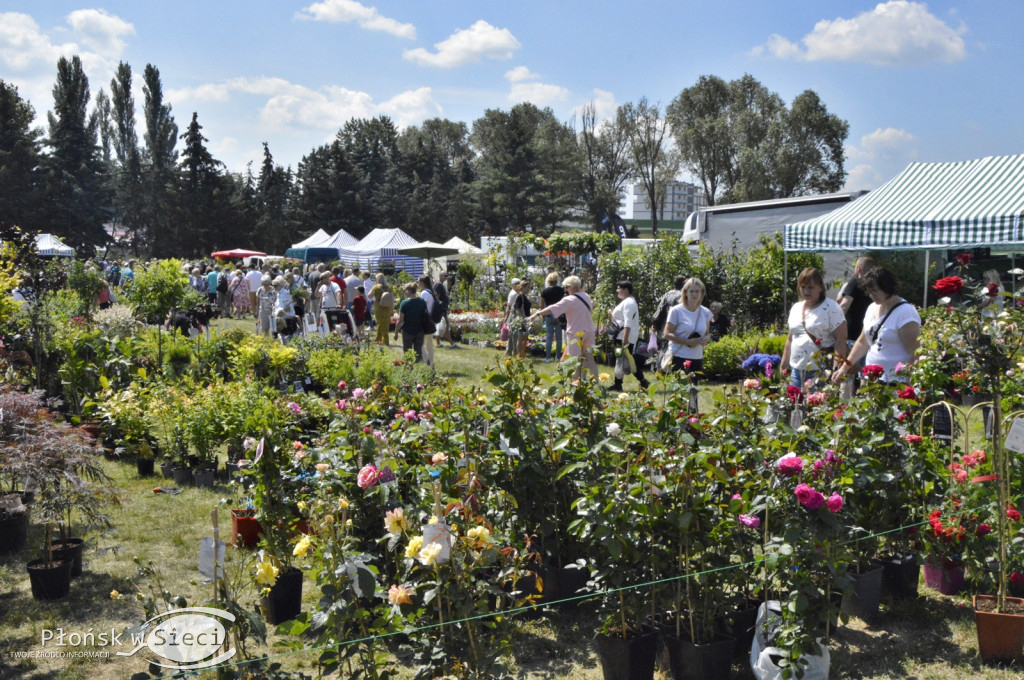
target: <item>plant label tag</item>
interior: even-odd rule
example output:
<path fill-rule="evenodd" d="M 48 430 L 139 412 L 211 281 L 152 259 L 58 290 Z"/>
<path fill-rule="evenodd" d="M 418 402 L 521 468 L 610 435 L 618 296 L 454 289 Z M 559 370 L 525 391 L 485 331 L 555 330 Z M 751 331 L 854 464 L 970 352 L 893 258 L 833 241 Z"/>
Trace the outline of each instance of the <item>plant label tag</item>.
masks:
<path fill-rule="evenodd" d="M 198 570 L 208 581 L 213 579 L 214 573 L 215 563 L 219 562 L 222 566 L 225 562 L 225 556 L 226 544 L 218 539 L 216 557 L 214 553 L 214 539 L 210 537 L 201 538 L 198 565 Z M 223 573 L 223 569 L 218 569 L 219 572 Z"/>
<path fill-rule="evenodd" d="M 1004 445 L 1006 449 L 1019 453 L 1024 453 L 1024 419 L 1020 418 L 1015 418 L 1006 437 Z"/>

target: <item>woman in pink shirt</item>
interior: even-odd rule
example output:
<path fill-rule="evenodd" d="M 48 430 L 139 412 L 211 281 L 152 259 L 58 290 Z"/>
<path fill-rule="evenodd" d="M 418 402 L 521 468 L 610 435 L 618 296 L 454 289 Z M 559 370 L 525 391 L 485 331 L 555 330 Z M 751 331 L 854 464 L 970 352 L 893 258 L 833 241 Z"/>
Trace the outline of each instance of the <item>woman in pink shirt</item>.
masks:
<path fill-rule="evenodd" d="M 568 276 L 562 284 L 567 294 L 557 303 L 541 309 L 527 318 L 527 322 L 550 313 L 556 317 L 562 315 L 566 316 L 566 345 L 565 356 L 579 356 L 583 366 L 589 370 L 595 379 L 597 376 L 597 366 L 593 356 L 596 329 L 592 317 L 592 302 L 587 293 L 582 290 L 582 282 L 578 276 Z"/>

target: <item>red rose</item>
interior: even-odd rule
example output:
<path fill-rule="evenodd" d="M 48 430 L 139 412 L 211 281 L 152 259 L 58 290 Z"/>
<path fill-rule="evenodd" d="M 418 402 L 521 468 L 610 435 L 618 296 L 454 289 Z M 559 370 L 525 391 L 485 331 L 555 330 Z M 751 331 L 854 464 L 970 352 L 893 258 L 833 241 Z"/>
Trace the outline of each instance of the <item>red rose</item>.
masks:
<path fill-rule="evenodd" d="M 787 395 L 792 403 L 796 404 L 802 402 L 802 390 L 798 387 L 791 385 L 787 385 Z"/>
<path fill-rule="evenodd" d="M 976 535 L 981 536 L 985 536 L 991 532 L 991 526 L 986 523 L 982 523 L 978 525 L 976 531 Z"/>
<path fill-rule="evenodd" d="M 1008 504 L 1006 512 L 1007 518 L 1012 521 L 1017 522 L 1021 520 L 1021 513 L 1013 506 Z"/>
<path fill-rule="evenodd" d="M 915 390 L 912 385 L 907 385 L 898 392 L 898 398 L 917 401 L 917 395 Z"/>
<path fill-rule="evenodd" d="M 958 276 L 940 278 L 933 286 L 933 289 L 937 291 L 938 294 L 944 296 L 953 294 L 961 290 L 965 282 Z"/>
<path fill-rule="evenodd" d="M 1010 574 L 1009 579 L 1012 584 L 1016 586 L 1024 586 L 1024 576 L 1019 572 L 1015 571 Z"/>
<path fill-rule="evenodd" d="M 992 283 L 987 286 L 987 294 L 994 297 L 994 296 L 998 295 L 999 288 L 998 284 Z"/>
<path fill-rule="evenodd" d="M 873 379 L 881 378 L 884 373 L 884 369 L 882 366 L 870 364 L 863 367 L 861 372 L 863 377 Z"/>
<path fill-rule="evenodd" d="M 972 255 L 969 253 L 958 253 L 955 258 L 958 265 L 963 266 L 969 264 L 972 260 Z"/>

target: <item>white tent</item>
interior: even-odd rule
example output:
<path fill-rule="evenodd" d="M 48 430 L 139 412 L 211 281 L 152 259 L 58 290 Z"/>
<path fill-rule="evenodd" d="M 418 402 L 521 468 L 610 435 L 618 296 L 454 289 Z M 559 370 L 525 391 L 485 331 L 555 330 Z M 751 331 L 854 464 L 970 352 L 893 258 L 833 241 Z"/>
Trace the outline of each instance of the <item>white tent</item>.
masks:
<path fill-rule="evenodd" d="M 323 241 L 309 247 L 328 248 L 334 248 L 341 249 L 355 247 L 360 241 L 343 229 L 332 235 L 327 236 Z"/>
<path fill-rule="evenodd" d="M 305 239 L 291 246 L 291 247 L 296 249 L 305 248 L 316 247 L 322 242 L 327 240 L 330 235 L 322 229 L 318 229 L 318 230 Z"/>
<path fill-rule="evenodd" d="M 443 244 L 446 246 L 453 247 L 458 249 L 460 254 L 472 254 L 477 255 L 484 254 L 484 250 L 469 243 L 458 237 L 453 237 Z"/>
<path fill-rule="evenodd" d="M 75 257 L 75 251 L 51 234 L 40 233 L 36 237 L 36 247 L 39 255 L 47 256 Z"/>
<path fill-rule="evenodd" d="M 362 269 L 374 272 L 386 269 L 403 270 L 415 277 L 423 273 L 423 259 L 403 256 L 396 252 L 398 248 L 418 245 L 417 241 L 400 229 L 378 229 L 372 231 L 358 243 L 347 247 L 338 247 L 339 259 L 346 264 L 356 264 Z"/>

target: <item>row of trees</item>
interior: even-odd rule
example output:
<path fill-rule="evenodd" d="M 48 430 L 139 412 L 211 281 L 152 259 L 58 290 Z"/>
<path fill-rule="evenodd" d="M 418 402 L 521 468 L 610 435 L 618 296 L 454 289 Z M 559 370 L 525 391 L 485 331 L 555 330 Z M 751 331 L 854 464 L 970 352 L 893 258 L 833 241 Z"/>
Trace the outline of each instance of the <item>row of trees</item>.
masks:
<path fill-rule="evenodd" d="M 12 85 L 0 80 L 0 217 L 29 229 L 53 232 L 74 245 L 102 245 L 110 242 L 104 225 L 112 226 L 116 240 L 138 254 L 194 256 L 220 247 L 241 245 L 277 252 L 320 227 L 331 233 L 343 228 L 358 238 L 377 227 L 399 227 L 419 239 L 531 230 L 543 236 L 568 220 L 594 224 L 601 211 L 614 212 L 627 181 L 639 182 L 652 205 L 662 206 L 666 186 L 684 168 L 700 178 L 710 202 L 752 200 L 838 190 L 845 178 L 842 149 L 847 123 L 829 113 L 814 92 L 803 92 L 790 107 L 750 76 L 729 83 L 708 76 L 681 93 L 663 113 L 645 99 L 621 106 L 611 121 L 600 121 L 592 103 L 568 123 L 558 121 L 551 110 L 523 102 L 506 111 L 490 109 L 471 125 L 438 118 L 400 131 L 388 117 L 349 120 L 331 142 L 309 151 L 293 170 L 276 164 L 267 143 L 260 168 L 232 174 L 208 150 L 196 112 L 181 135 L 169 104 L 165 102 L 158 68 L 148 64 L 143 72 L 142 140 L 137 132 L 132 66 L 121 62 L 108 88 L 91 99 L 88 79 L 77 56 L 59 60 L 47 133 L 32 127 L 36 112 Z"/>

